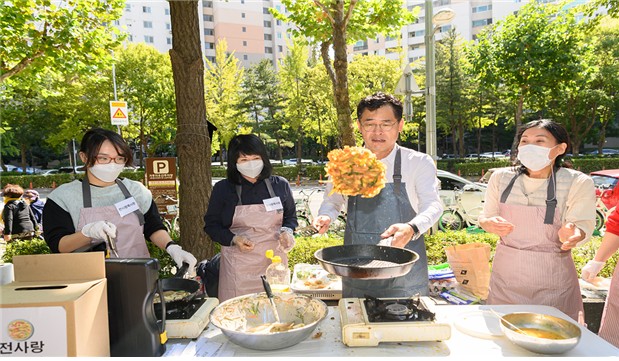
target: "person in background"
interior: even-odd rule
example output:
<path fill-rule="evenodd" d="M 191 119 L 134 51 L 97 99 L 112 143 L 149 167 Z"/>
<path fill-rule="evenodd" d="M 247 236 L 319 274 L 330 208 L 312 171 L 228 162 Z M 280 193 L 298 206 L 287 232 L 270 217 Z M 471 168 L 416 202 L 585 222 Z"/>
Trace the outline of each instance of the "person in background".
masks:
<path fill-rule="evenodd" d="M 619 249 L 619 214 L 615 208 L 608 218 L 606 225 L 606 231 L 601 244 L 595 255 L 593 260 L 589 261 L 581 271 L 581 278 L 590 283 L 594 283 L 596 277 L 604 266 L 606 261 Z M 605 304 L 598 336 L 610 343 L 619 348 L 619 267 L 615 267 Z"/>
<path fill-rule="evenodd" d="M 288 181 L 282 177 L 271 175 L 272 167 L 263 143 L 255 134 L 233 136 L 228 146 L 228 159 L 227 178 L 216 183 L 213 189 L 206 214 L 204 218 L 205 224 L 204 230 L 213 240 L 221 245 L 221 254 L 219 275 L 218 298 L 220 302 L 242 295 L 264 291 L 260 276 L 264 275 L 271 262 L 265 255 L 267 250 L 272 249 L 275 256 L 280 256 L 283 265 L 287 266 L 287 254 L 295 244 L 293 232 L 297 226 L 296 207 L 292 192 Z"/>
<path fill-rule="evenodd" d="M 24 196 L 30 203 L 30 208 L 31 208 L 37 223 L 40 229 L 42 226 L 42 214 L 45 203 L 39 199 L 39 193 L 35 190 L 27 190 L 24 192 Z"/>
<path fill-rule="evenodd" d="M 443 211 L 443 207 L 438 194 L 437 168 L 432 158 L 426 154 L 399 146 L 396 142 L 404 126 L 402 104 L 396 97 L 382 92 L 378 92 L 361 100 L 357 106 L 358 128 L 363 137 L 366 148 L 373 152 L 386 167 L 387 184 L 376 197 L 368 198 L 360 196 L 348 197 L 335 193 L 329 196 L 333 186 L 331 182 L 327 183 L 324 199 L 313 225 L 322 233 L 326 232 L 332 220 L 336 219 L 343 207 L 347 204 L 347 219 L 344 244 L 377 245 L 382 238 L 393 236 L 392 246 L 409 249 L 419 254 L 419 259 L 407 275 L 387 280 L 370 280 L 343 278 L 343 297 L 363 298 L 365 294 L 375 297 L 411 297 L 418 293 L 422 295 L 429 295 L 427 259 L 423 234 L 437 222 Z"/>
<path fill-rule="evenodd" d="M 87 169 L 84 178 L 60 186 L 48 196 L 43 212 L 44 238 L 53 253 L 67 253 L 97 241 L 105 240 L 110 253 L 110 257 L 115 258 L 115 254 L 110 248 L 110 241 L 115 242 L 119 258 L 150 258 L 145 239 L 167 251 L 180 268 L 184 262 L 189 263 L 188 274 L 192 274 L 196 263 L 195 257 L 181 248 L 177 243 L 172 240 L 162 222 L 156 205 L 149 190 L 140 182 L 117 178 L 124 167 L 133 165 L 133 159 L 131 151 L 122 137 L 111 130 L 96 128 L 87 132 L 82 139 L 79 156 Z"/>
<path fill-rule="evenodd" d="M 24 192 L 23 188 L 18 185 L 7 184 L 4 188 L 3 192 L 4 204 L 4 208 L 2 212 L 2 218 L 4 223 L 3 238 L 8 243 L 15 239 L 22 240 L 31 240 L 34 235 L 36 223 L 35 217 L 30 207 L 22 198 Z"/>
<path fill-rule="evenodd" d="M 524 125 L 518 134 L 518 165 L 512 168 L 502 168 L 493 173 L 488 184 L 483 212 L 479 219 L 480 226 L 486 231 L 500 236 L 493 262 L 487 304 L 526 304 L 553 306 L 584 325 L 584 313 L 577 272 L 571 254 L 571 249 L 589 241 L 595 226 L 595 195 L 593 179 L 581 172 L 562 167 L 562 159 L 570 145 L 568 133 L 560 124 L 546 119 L 532 121 Z"/>

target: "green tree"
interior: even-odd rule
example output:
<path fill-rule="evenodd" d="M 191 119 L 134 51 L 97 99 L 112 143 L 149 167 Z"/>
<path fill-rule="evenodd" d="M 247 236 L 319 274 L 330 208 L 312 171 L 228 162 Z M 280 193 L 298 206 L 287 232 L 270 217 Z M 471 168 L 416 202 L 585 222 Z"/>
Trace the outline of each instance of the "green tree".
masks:
<path fill-rule="evenodd" d="M 136 126 L 139 139 L 140 166 L 145 167 L 143 160 L 144 156 L 143 151 L 147 152 L 147 157 L 152 157 L 157 147 L 161 145 L 173 142 L 172 134 L 169 129 L 176 128 L 175 99 L 171 65 L 169 56 L 161 53 L 154 48 L 143 43 L 129 43 L 127 47 L 116 52 L 116 73 L 118 96 L 120 100 L 128 101 L 129 117 L 133 119 L 132 125 Z M 152 146 L 147 145 L 156 140 Z"/>
<path fill-rule="evenodd" d="M 111 61 L 110 50 L 119 44 L 124 38 L 116 28 L 108 26 L 114 21 L 121 18 L 125 0 L 92 1 L 66 0 L 59 6 L 55 2 L 48 0 L 38 0 L 28 1 L 16 0 L 3 2 L 0 6 L 1 18 L 0 35 L 2 39 L 0 46 L 0 82 L 20 73 L 24 76 L 37 72 L 44 68 L 49 68 L 68 73 L 98 69 Z"/>
<path fill-rule="evenodd" d="M 217 43 L 215 62 L 206 61 L 205 91 L 207 116 L 212 123 L 217 127 L 220 158 L 223 162 L 224 156 L 224 148 L 236 133 L 242 118 L 236 110 L 240 99 L 241 84 L 243 79 L 244 69 L 240 66 L 239 61 L 234 55 L 234 53 L 227 53 L 227 43 L 224 38 Z"/>
<path fill-rule="evenodd" d="M 347 45 L 369 38 L 375 38 L 377 34 L 384 33 L 394 36 L 400 33 L 401 27 L 414 21 L 415 14 L 407 11 L 404 2 L 400 0 L 385 1 L 377 0 L 358 1 L 354 0 L 282 0 L 288 12 L 288 16 L 272 7 L 270 10 L 276 18 L 296 25 L 299 32 L 307 38 L 309 43 L 319 45 L 323 63 L 331 81 L 334 95 L 334 103 L 337 110 L 338 126 L 343 145 L 349 145 L 354 146 L 356 143 L 350 108 L 348 77 Z M 334 59 L 333 64 L 328 51 L 333 46 Z M 414 11 L 418 12 L 419 8 Z"/>
<path fill-rule="evenodd" d="M 467 48 L 466 52 L 477 81 L 483 89 L 491 89 L 498 83 L 505 84 L 509 97 L 518 103 L 515 119 L 515 132 L 519 132 L 522 123 L 524 102 L 537 103 L 538 108 L 544 106 L 546 89 L 568 79 L 576 77 L 578 60 L 574 52 L 564 50 L 574 48 L 579 41 L 578 30 L 573 14 L 567 14 L 554 5 L 543 4 L 533 1 L 522 7 L 516 15 L 511 14 L 491 27 L 485 28 L 478 36 L 478 41 Z M 515 150 L 517 137 L 515 135 L 511 150 Z M 554 20 L 548 20 L 559 14 Z"/>

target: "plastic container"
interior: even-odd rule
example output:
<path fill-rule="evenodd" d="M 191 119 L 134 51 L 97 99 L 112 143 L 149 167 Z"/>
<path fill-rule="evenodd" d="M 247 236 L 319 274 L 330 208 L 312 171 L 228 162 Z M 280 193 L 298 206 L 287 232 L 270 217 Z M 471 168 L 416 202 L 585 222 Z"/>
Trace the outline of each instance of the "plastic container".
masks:
<path fill-rule="evenodd" d="M 341 277 L 327 274 L 320 265 L 300 264 L 295 265 L 292 279 L 291 288 L 292 292 L 309 295 L 316 298 L 324 300 L 338 300 L 342 298 L 342 282 Z M 305 281 L 320 279 L 324 281 L 323 272 L 330 281 L 326 287 L 321 289 L 310 289 L 310 286 L 305 285 Z"/>
<path fill-rule="evenodd" d="M 285 266 L 281 262 L 281 256 L 273 256 L 273 251 L 269 249 L 266 253 L 266 257 L 272 259 L 272 264 L 267 267 L 266 274 L 267 282 L 269 283 L 272 291 L 275 292 L 290 292 L 290 270 Z"/>

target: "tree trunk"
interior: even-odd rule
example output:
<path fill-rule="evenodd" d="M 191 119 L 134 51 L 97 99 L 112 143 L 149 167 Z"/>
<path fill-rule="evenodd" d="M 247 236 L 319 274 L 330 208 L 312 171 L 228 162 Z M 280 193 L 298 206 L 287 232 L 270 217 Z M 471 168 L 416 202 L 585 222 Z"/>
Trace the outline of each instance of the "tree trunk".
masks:
<path fill-rule="evenodd" d="M 339 131 L 342 145 L 356 146 L 356 142 L 352 123 L 347 78 L 347 69 L 348 63 L 347 59 L 346 30 L 347 20 L 344 11 L 344 1 L 337 1 L 332 4 L 330 12 L 333 18 L 332 28 L 333 32 L 332 40 L 334 55 L 334 62 L 332 66 L 328 52 L 330 43 L 329 41 L 321 43 L 321 56 L 326 69 L 332 82 L 335 106 L 337 113 Z M 348 6 L 355 6 L 352 3 Z"/>
<path fill-rule="evenodd" d="M 27 162 L 26 161 L 26 144 L 22 142 L 21 144 L 20 142 L 21 163 L 22 167 L 23 175 L 26 175 Z"/>
<path fill-rule="evenodd" d="M 176 100 L 177 120 L 177 132 L 175 140 L 178 156 L 180 185 L 179 192 L 180 213 L 183 218 L 180 242 L 184 249 L 194 255 L 198 261 L 212 257 L 215 253 L 214 244 L 202 229 L 204 222 L 203 218 L 206 213 L 212 190 L 211 175 L 211 140 L 209 136 L 206 115 L 204 92 L 204 66 L 201 47 L 201 33 L 198 9 L 198 1 L 169 1 L 172 30 L 173 46 L 169 52 L 172 66 Z"/>
<path fill-rule="evenodd" d="M 600 131 L 600 138 L 598 142 L 598 154 L 603 154 L 603 149 L 605 141 L 605 134 L 606 128 L 610 119 L 611 119 L 610 112 L 610 108 L 606 108 L 602 115 L 602 119 L 603 119 Z"/>
<path fill-rule="evenodd" d="M 464 126 L 461 124 L 458 125 L 459 141 L 459 151 L 462 157 L 466 156 L 465 155 L 464 146 Z"/>
<path fill-rule="evenodd" d="M 144 168 L 144 158 L 143 156 L 145 143 L 144 134 L 144 124 L 143 113 L 143 109 L 141 110 L 140 123 L 140 150 L 139 154 L 140 158 L 140 168 Z"/>
<path fill-rule="evenodd" d="M 459 154 L 457 144 L 457 130 L 455 124 L 454 125 L 452 121 L 452 141 L 454 158 L 460 157 L 459 156 Z"/>
<path fill-rule="evenodd" d="M 302 154 L 302 147 L 303 135 L 303 131 L 302 127 L 299 127 L 298 129 L 297 148 L 297 165 L 299 165 L 301 164 Z"/>
<path fill-rule="evenodd" d="M 223 140 L 221 132 L 219 132 L 220 146 L 220 151 L 219 149 L 220 157 L 220 166 L 222 166 L 223 168 L 224 162 L 224 147 Z"/>
<path fill-rule="evenodd" d="M 516 151 L 518 147 L 518 135 L 522 126 L 522 117 L 524 98 L 524 89 L 521 89 L 520 98 L 519 96 L 518 105 L 515 117 L 515 133 L 511 149 L 510 158 L 512 162 L 516 160 Z"/>

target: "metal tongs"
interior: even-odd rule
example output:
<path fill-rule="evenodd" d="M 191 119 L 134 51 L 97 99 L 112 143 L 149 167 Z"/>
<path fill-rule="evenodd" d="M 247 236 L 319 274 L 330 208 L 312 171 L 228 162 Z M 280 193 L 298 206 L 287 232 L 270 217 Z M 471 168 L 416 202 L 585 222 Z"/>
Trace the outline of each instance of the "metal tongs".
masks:
<path fill-rule="evenodd" d="M 107 236 L 108 244 L 109 244 L 111 249 L 116 257 L 117 258 L 119 258 L 119 255 L 118 255 L 115 241 L 108 235 Z"/>
<path fill-rule="evenodd" d="M 273 295 L 272 291 L 268 282 L 267 281 L 265 275 L 261 276 L 262 282 L 266 293 L 269 298 L 271 305 L 273 309 L 274 313 L 277 323 L 281 323 L 279 315 L 274 302 Z"/>
<path fill-rule="evenodd" d="M 310 237 L 320 232 L 312 225 L 310 224 L 309 226 L 298 229 L 295 231 L 295 235 L 298 235 L 302 237 Z"/>

